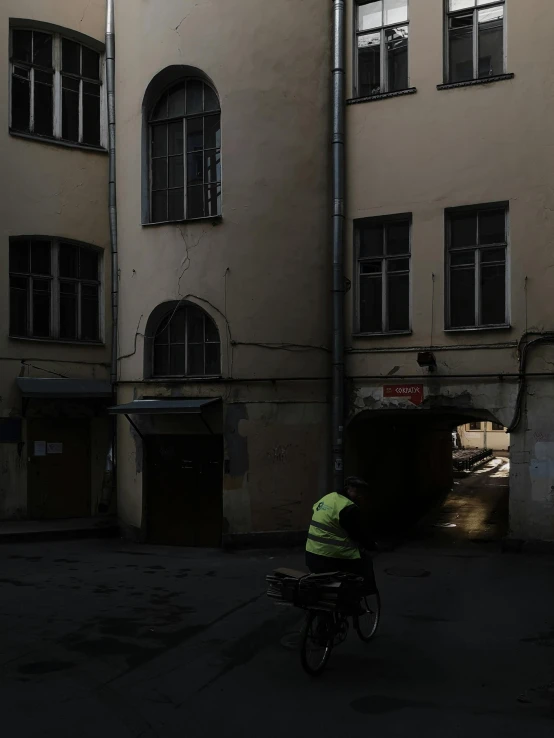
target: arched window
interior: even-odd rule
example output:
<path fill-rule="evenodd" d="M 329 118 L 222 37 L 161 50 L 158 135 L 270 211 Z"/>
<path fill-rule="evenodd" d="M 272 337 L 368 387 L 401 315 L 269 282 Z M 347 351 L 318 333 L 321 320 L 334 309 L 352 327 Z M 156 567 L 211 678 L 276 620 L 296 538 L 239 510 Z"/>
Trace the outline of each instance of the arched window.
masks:
<path fill-rule="evenodd" d="M 156 377 L 181 376 L 216 376 L 220 374 L 220 339 L 217 327 L 212 319 L 200 307 L 189 304 L 171 308 L 158 324 L 152 338 L 152 375 Z"/>
<path fill-rule="evenodd" d="M 157 101 L 151 110 L 149 118 L 150 174 L 150 222 L 155 223 L 196 219 L 217 216 L 221 214 L 221 147 L 220 108 L 218 96 L 214 89 L 201 79 L 187 78 L 170 87 Z"/>

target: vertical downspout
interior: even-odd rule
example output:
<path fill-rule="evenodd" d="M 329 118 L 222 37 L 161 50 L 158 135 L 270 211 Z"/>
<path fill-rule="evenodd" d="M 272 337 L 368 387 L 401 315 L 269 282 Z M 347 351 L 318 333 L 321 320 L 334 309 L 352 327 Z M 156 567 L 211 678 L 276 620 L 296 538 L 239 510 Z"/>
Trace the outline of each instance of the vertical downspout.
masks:
<path fill-rule="evenodd" d="M 332 0 L 334 16 L 333 23 L 332 76 L 332 100 L 333 116 L 332 149 L 333 207 L 333 330 L 332 353 L 332 401 L 331 416 L 334 490 L 340 491 L 343 487 L 344 475 L 344 336 L 345 329 L 344 320 L 344 235 L 345 213 L 345 26 L 345 0 Z"/>
<path fill-rule="evenodd" d="M 116 131 L 115 108 L 115 36 L 114 13 L 114 0 L 107 0 L 106 7 L 106 73 L 109 151 L 109 187 L 108 198 L 111 256 L 111 300 L 112 322 L 111 351 L 111 367 L 110 378 L 115 405 L 117 399 L 118 357 L 118 324 L 119 290 L 118 245 L 117 220 L 116 181 Z M 111 418 L 112 424 L 111 432 L 112 438 L 111 456 L 112 460 L 112 477 L 109 491 L 115 489 L 117 482 L 117 416 L 113 414 Z M 109 501 L 104 494 L 101 505 L 104 512 L 109 506 Z"/>

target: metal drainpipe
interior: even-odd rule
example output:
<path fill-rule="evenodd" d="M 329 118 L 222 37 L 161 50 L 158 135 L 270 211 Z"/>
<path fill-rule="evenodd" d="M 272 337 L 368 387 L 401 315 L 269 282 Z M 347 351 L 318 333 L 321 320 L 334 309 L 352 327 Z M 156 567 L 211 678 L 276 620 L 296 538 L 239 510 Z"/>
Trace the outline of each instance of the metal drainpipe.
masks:
<path fill-rule="evenodd" d="M 119 296 L 118 251 L 117 216 L 116 183 L 116 132 L 115 109 L 115 43 L 114 0 L 106 0 L 106 71 L 109 145 L 109 188 L 108 197 L 111 255 L 111 289 L 112 329 L 111 368 L 110 379 L 115 402 L 117 398 L 118 358 L 118 318 Z M 102 511 L 107 511 L 110 501 L 108 495 L 116 487 L 117 473 L 117 416 L 113 415 L 112 420 L 112 472 L 111 483 L 103 496 L 100 507 Z"/>
<path fill-rule="evenodd" d="M 332 95 L 333 121 L 332 144 L 333 216 L 333 329 L 332 352 L 332 406 L 331 411 L 333 474 L 334 490 L 342 490 L 344 479 L 344 342 L 345 327 L 344 322 L 344 231 L 345 209 L 345 23 L 345 0 L 332 0 L 333 4 Z"/>

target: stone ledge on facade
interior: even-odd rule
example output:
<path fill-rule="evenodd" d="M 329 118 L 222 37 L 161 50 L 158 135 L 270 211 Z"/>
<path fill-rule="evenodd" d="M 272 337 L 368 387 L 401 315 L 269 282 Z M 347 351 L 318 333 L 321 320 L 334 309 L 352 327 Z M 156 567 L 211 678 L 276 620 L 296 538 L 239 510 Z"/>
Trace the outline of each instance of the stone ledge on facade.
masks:
<path fill-rule="evenodd" d="M 377 94 L 375 95 L 347 99 L 346 104 L 348 105 L 352 105 L 370 102 L 409 95 L 417 93 L 417 88 L 413 87 L 398 91 Z"/>
<path fill-rule="evenodd" d="M 514 78 L 516 74 L 510 73 L 481 79 L 468 80 L 466 81 L 451 83 L 445 83 L 437 85 L 437 90 L 445 90 L 484 85 L 500 81 L 510 80 Z"/>

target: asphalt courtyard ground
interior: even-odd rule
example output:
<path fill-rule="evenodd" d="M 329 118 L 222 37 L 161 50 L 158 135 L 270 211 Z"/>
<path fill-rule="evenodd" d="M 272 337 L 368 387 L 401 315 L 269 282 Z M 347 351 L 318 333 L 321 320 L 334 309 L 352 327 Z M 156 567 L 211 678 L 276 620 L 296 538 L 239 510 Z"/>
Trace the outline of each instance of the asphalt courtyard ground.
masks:
<path fill-rule="evenodd" d="M 383 621 L 375 641 L 363 645 L 353 634 L 334 651 L 324 676 L 314 681 L 302 672 L 297 654 L 291 647 L 300 626 L 298 611 L 275 606 L 265 598 L 265 574 L 275 566 L 302 566 L 300 552 L 245 552 L 233 554 L 127 545 L 117 540 L 8 544 L 0 546 L 0 737 L 5 738 L 116 738 L 181 738 L 305 736 L 370 735 L 376 738 L 452 738 L 456 737 L 553 738 L 554 726 L 554 557 L 501 553 L 498 544 L 481 535 L 469 540 L 454 529 L 433 526 L 437 534 L 379 555 L 374 562 L 383 600 Z M 477 518 L 461 500 L 470 498 L 471 479 L 463 480 L 447 504 L 447 513 L 474 531 Z M 496 492 L 487 491 L 495 511 L 499 508 Z M 489 514 L 478 527 L 495 523 Z"/>

